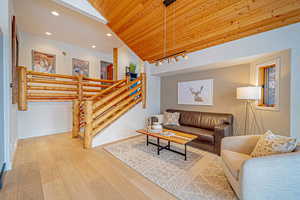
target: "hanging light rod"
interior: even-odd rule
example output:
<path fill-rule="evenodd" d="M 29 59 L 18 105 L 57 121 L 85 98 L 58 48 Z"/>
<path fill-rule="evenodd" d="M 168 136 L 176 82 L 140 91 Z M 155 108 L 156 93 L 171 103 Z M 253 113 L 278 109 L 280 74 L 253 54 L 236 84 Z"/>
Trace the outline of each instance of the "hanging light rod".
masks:
<path fill-rule="evenodd" d="M 163 4 L 167 7 L 176 1 L 177 0 L 164 0 L 163 3 Z"/>
<path fill-rule="evenodd" d="M 171 55 L 166 56 L 156 60 L 154 62 L 161 60 L 163 60 L 171 57 L 180 56 L 184 54 L 185 56 L 186 51 L 182 51 Z"/>
<path fill-rule="evenodd" d="M 175 2 L 177 1 L 175 0 L 164 0 L 163 3 L 165 6 L 164 10 L 163 8 L 164 13 L 163 15 L 164 17 L 164 21 L 163 26 L 164 24 L 163 32 L 164 30 L 163 45 L 163 53 L 164 57 L 161 58 L 156 60 L 150 61 L 150 63 L 155 63 L 156 66 L 158 66 L 162 64 L 166 61 L 167 63 L 171 63 L 178 62 L 180 57 L 182 56 L 182 58 L 186 59 L 188 58 L 185 51 L 183 51 L 170 55 L 167 56 L 167 11 L 168 9 L 166 8 Z M 175 28 L 176 10 L 175 5 L 177 4 L 174 4 L 173 11 L 174 22 L 173 23 L 173 38 L 174 42 L 173 49 L 175 45 Z"/>
<path fill-rule="evenodd" d="M 185 59 L 188 59 L 188 56 L 186 55 L 186 51 L 182 51 L 171 55 L 166 56 L 159 59 L 155 60 L 149 63 L 155 63 L 156 66 L 158 66 L 162 64 L 166 61 L 167 61 L 167 63 L 173 62 L 174 61 L 178 62 L 179 61 L 179 57 L 181 57 Z"/>

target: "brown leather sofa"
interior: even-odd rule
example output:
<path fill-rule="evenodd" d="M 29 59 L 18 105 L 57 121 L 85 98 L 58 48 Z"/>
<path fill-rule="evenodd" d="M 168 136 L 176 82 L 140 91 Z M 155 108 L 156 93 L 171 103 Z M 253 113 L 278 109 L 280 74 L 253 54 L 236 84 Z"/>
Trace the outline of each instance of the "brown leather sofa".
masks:
<path fill-rule="evenodd" d="M 213 113 L 190 111 L 176 110 L 172 109 L 168 109 L 167 112 L 180 112 L 180 118 L 179 120 L 180 126 L 172 125 L 165 125 L 164 128 L 189 133 L 199 137 L 191 143 L 191 145 L 220 155 L 221 145 L 221 141 L 224 137 L 233 135 L 233 115 L 231 114 Z"/>

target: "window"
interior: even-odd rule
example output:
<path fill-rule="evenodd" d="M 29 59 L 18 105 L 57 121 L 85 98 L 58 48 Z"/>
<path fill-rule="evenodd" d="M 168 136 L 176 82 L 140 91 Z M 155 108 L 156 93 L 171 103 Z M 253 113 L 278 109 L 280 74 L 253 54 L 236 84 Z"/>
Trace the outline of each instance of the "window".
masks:
<path fill-rule="evenodd" d="M 275 65 L 272 65 L 268 66 L 260 67 L 259 71 L 260 83 L 259 85 L 262 87 L 262 93 L 261 99 L 259 103 L 259 106 L 271 107 L 275 107 L 276 101 L 275 103 L 276 97 L 276 69 L 275 71 L 276 66 Z"/>
<path fill-rule="evenodd" d="M 274 109 L 279 108 L 279 62 L 280 64 L 279 59 L 275 59 L 275 60 L 265 63 L 258 65 L 257 66 L 257 76 L 258 86 L 261 86 L 262 89 L 261 94 L 261 98 L 258 102 L 258 104 L 257 104 L 259 108 Z"/>

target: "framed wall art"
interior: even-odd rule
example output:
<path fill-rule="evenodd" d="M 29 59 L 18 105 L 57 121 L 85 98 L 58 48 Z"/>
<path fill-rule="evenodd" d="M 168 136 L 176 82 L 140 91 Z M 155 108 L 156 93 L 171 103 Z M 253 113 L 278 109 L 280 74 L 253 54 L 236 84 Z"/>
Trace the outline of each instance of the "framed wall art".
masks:
<path fill-rule="evenodd" d="M 208 79 L 204 80 L 200 80 L 183 82 L 178 82 L 178 104 L 197 105 L 213 105 L 213 79 Z"/>
<path fill-rule="evenodd" d="M 45 53 L 33 50 L 32 51 L 32 70 L 37 72 L 50 73 L 55 73 L 56 71 L 56 55 Z"/>
<path fill-rule="evenodd" d="M 72 75 L 74 76 L 82 74 L 86 77 L 90 76 L 89 75 L 89 61 L 80 60 L 80 59 L 73 58 L 72 61 Z"/>

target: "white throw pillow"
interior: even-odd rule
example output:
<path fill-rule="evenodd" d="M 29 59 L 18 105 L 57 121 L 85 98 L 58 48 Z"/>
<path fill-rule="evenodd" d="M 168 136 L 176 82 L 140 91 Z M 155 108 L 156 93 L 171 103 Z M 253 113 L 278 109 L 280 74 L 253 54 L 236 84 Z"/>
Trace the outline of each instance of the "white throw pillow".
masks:
<path fill-rule="evenodd" d="M 159 124 L 163 124 L 164 115 L 162 114 L 158 114 L 160 115 L 154 115 L 151 117 L 156 117 L 158 121 Z"/>
<path fill-rule="evenodd" d="M 175 125 L 179 126 L 179 121 L 180 113 L 176 112 L 172 113 L 168 112 L 164 112 L 164 119 L 163 117 L 164 123 L 162 124 L 167 125 Z"/>
<path fill-rule="evenodd" d="M 260 137 L 253 151 L 250 156 L 253 157 L 258 157 L 276 154 L 286 153 L 294 151 L 297 145 L 297 140 L 294 138 L 283 136 L 273 134 L 271 131 L 267 131 L 264 135 L 260 136 Z"/>

